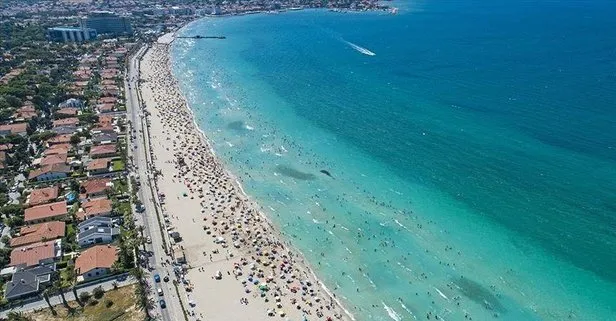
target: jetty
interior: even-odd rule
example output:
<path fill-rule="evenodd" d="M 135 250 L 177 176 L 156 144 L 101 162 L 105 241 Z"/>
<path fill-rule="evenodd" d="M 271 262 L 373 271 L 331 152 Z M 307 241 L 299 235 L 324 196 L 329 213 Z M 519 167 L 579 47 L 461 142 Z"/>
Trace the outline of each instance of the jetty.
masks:
<path fill-rule="evenodd" d="M 199 39 L 226 39 L 226 36 L 208 36 L 197 35 L 193 36 L 180 36 L 176 38 L 182 38 Z"/>

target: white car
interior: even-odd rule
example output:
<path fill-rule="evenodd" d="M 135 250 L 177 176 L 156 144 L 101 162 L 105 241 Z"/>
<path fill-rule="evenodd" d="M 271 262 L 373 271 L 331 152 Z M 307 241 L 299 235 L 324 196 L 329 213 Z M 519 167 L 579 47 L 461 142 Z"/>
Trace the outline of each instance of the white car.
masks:
<path fill-rule="evenodd" d="M 159 289 L 158 287 L 157 292 L 159 296 L 163 296 L 164 294 L 163 295 L 163 291 L 160 287 Z"/>

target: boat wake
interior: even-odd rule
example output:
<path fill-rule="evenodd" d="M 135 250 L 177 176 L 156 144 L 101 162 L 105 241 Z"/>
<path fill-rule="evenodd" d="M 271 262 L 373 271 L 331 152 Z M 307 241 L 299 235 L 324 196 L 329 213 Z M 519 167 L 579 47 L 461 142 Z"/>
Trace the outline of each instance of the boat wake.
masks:
<path fill-rule="evenodd" d="M 371 56 L 375 56 L 376 54 L 368 49 L 357 45 L 348 41 L 343 41 L 347 44 L 352 48 L 361 53 L 365 55 Z"/>

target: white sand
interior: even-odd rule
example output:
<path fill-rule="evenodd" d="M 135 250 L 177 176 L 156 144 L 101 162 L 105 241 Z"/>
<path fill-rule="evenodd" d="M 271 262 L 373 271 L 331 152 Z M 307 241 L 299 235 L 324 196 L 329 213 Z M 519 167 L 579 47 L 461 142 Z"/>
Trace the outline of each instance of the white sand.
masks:
<path fill-rule="evenodd" d="M 186 276 L 194 290 L 187 295 L 197 304 L 194 310 L 196 318 L 202 315 L 202 320 L 303 320 L 304 316 L 309 320 L 325 319 L 352 319 L 326 292 L 316 280 L 297 251 L 292 251 L 262 214 L 258 212 L 258 207 L 245 196 L 237 182 L 222 166 L 213 153 L 208 142 L 200 133 L 169 69 L 168 46 L 159 44 L 152 47 L 141 61 L 141 78 L 146 81 L 139 86 L 149 113 L 150 130 L 155 166 L 162 174 L 157 176 L 157 185 L 160 193 L 166 194 L 163 211 L 170 216 L 172 226 L 184 239 L 174 247 L 183 247 L 190 267 Z M 243 283 L 251 274 L 269 288 L 263 297 L 257 286 L 249 282 Z M 227 245 L 215 244 L 214 235 L 224 237 Z M 217 270 L 222 273 L 222 280 L 213 279 Z M 268 317 L 268 308 L 276 312 L 276 317 Z M 248 304 L 241 303 L 240 298 L 247 298 Z M 285 318 L 279 315 L 280 311 L 285 311 Z M 185 165 L 181 166 L 179 159 L 183 159 Z M 243 275 L 234 277 L 239 270 Z M 204 228 L 209 229 L 209 236 Z"/>

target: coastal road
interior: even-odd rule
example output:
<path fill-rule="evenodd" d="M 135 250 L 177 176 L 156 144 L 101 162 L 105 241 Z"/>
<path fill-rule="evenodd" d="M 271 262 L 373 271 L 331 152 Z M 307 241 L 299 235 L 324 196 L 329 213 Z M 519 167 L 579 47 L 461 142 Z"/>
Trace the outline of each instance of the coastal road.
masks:
<path fill-rule="evenodd" d="M 135 214 L 136 226 L 144 226 L 144 236 L 149 236 L 152 242 L 146 246 L 146 250 L 153 254 L 148 257 L 148 267 L 146 273 L 156 307 L 156 312 L 161 316 L 162 320 L 184 320 L 184 313 L 176 289 L 171 280 L 175 279 L 171 264 L 166 264 L 167 259 L 170 263 L 172 259 L 165 251 L 163 244 L 168 244 L 166 234 L 161 232 L 161 228 L 157 214 L 157 193 L 154 186 L 151 155 L 150 151 L 148 130 L 143 108 L 144 106 L 138 91 L 140 60 L 148 47 L 144 46 L 130 59 L 125 84 L 127 116 L 131 123 L 131 132 L 128 136 L 135 137 L 129 141 L 129 157 L 132 158 L 133 172 L 142 184 L 137 195 L 144 205 L 145 211 Z M 161 279 L 168 274 L 170 281 L 166 282 L 155 283 L 153 279 L 154 274 L 159 274 Z M 166 303 L 166 308 L 162 309 L 159 304 L 159 299 L 164 299 Z M 158 288 L 162 289 L 164 295 L 161 297 L 156 293 Z"/>
<path fill-rule="evenodd" d="M 136 279 L 129 277 L 120 282 L 116 277 L 102 282 L 96 282 L 82 287 L 78 287 L 77 290 L 78 295 L 83 292 L 87 292 L 92 293 L 93 289 L 100 286 L 106 291 L 113 289 L 114 282 L 117 282 L 118 287 L 128 286 L 136 282 Z M 12 311 L 17 312 L 28 312 L 47 308 L 48 306 L 45 300 L 41 297 L 39 300 L 33 301 L 11 309 L 2 311 L 0 313 L 0 318 L 6 318 L 8 313 Z M 62 303 L 61 299 L 59 295 L 49 297 L 52 306 L 58 305 Z M 74 301 L 75 299 L 71 290 L 66 290 L 65 297 L 67 301 Z"/>

